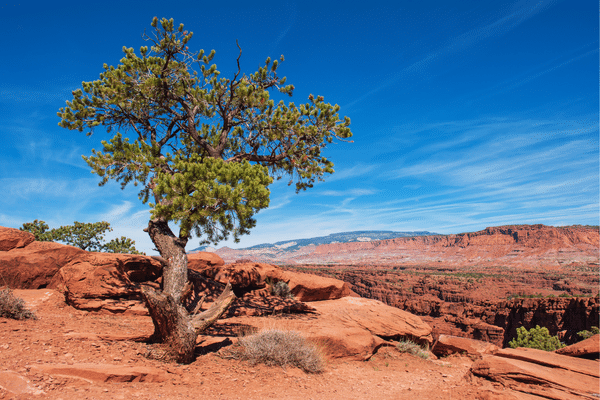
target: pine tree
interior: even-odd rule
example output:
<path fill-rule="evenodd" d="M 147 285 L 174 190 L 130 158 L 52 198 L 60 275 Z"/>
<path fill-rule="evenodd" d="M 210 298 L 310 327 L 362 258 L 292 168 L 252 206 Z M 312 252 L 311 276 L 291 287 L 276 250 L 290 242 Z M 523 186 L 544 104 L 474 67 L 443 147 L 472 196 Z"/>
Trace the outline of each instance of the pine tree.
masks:
<path fill-rule="evenodd" d="M 106 232 L 113 231 L 109 223 L 105 221 L 93 223 L 83 223 L 75 221 L 73 225 L 67 225 L 57 228 L 49 230 L 49 226 L 43 221 L 38 221 L 37 219 L 32 222 L 24 223 L 20 230 L 32 233 L 37 241 L 56 241 L 80 248 L 87 251 L 129 254 L 145 254 L 135 249 L 135 241 L 129 238 L 122 236 L 120 238 L 112 239 L 109 243 L 104 243 L 104 236 Z"/>
<path fill-rule="evenodd" d="M 323 97 L 310 95 L 306 104 L 275 102 L 270 97 L 271 91 L 291 96 L 295 88 L 277 75 L 278 68 L 284 57 L 274 61 L 269 58 L 256 72 L 246 75 L 240 69 L 241 47 L 237 62 L 237 71 L 231 79 L 221 78 L 213 59 L 215 52 L 190 52 L 188 44 L 193 35 L 181 24 L 176 29 L 173 20 L 152 20 L 153 33 L 144 36 L 150 45 L 141 47 L 138 56 L 132 48 L 123 47 L 124 55 L 117 67 L 105 65 L 99 80 L 82 83 L 83 88 L 73 92 L 73 98 L 58 114 L 61 118 L 60 126 L 91 135 L 98 125 L 115 134 L 110 141 L 102 141 L 103 149 L 83 158 L 101 178 L 100 186 L 113 179 L 125 186 L 130 183 L 140 186 L 139 198 L 150 206 L 151 218 L 146 230 L 164 260 L 162 292 L 145 286 L 142 293 L 155 325 L 154 339 L 164 345 L 155 348 L 154 357 L 186 363 L 192 361 L 196 336 L 224 312 L 235 297 L 228 286 L 221 295 L 210 313 L 195 314 L 183 306 L 188 289 L 186 245 L 193 233 L 205 243 L 216 243 L 231 236 L 236 240 L 255 226 L 254 214 L 269 206 L 269 184 L 287 175 L 298 191 L 312 187 L 314 182 L 333 172 L 333 163 L 322 155 L 322 150 L 335 140 L 346 140 L 352 136 L 349 117 L 339 118 L 339 106 L 325 103 Z M 178 225 L 178 235 L 172 231 L 169 221 Z"/>
<path fill-rule="evenodd" d="M 547 328 L 536 325 L 536 327 L 529 330 L 529 331 L 524 327 L 517 328 L 517 337 L 510 341 L 509 344 L 511 348 L 516 348 L 521 347 L 538 349 L 548 351 L 553 351 L 566 346 L 561 343 L 557 336 L 551 336 Z"/>

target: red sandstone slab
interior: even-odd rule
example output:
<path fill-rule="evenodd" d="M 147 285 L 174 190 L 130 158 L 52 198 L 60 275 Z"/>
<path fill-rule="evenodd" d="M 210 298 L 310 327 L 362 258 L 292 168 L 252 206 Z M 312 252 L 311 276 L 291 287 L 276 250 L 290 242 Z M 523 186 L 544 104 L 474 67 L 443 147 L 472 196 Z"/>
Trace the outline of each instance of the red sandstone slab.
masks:
<path fill-rule="evenodd" d="M 81 364 L 46 364 L 32 365 L 31 370 L 35 372 L 83 379 L 88 381 L 107 382 L 162 382 L 168 379 L 167 373 L 160 369 L 148 367 L 124 367 L 117 365 L 83 363 Z"/>

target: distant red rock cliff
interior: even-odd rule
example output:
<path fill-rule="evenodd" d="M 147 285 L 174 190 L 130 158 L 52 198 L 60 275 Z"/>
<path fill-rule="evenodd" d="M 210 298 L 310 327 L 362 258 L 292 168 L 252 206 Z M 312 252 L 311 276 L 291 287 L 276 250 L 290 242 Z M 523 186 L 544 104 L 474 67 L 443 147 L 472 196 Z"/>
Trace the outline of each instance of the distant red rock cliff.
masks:
<path fill-rule="evenodd" d="M 448 265 L 501 264 L 552 267 L 573 263 L 598 263 L 600 236 L 598 228 L 583 226 L 553 227 L 541 225 L 521 225 L 490 227 L 478 232 L 449 235 L 421 236 L 374 241 L 327 244 L 316 246 L 307 246 L 291 252 L 283 250 L 276 252 L 258 249 L 252 250 L 235 250 L 227 248 L 220 249 L 216 251 L 227 263 L 243 257 L 273 263 L 308 264 L 319 264 L 332 263 L 353 265 L 368 264 L 383 264 L 392 265 L 443 262 Z"/>

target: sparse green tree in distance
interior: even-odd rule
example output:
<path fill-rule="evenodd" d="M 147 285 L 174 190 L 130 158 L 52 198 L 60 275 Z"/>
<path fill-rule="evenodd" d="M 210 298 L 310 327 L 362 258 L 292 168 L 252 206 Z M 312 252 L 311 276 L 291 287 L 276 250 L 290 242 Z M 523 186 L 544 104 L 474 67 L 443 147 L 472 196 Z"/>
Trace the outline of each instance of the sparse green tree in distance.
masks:
<path fill-rule="evenodd" d="M 144 255 L 145 253 L 137 251 L 135 247 L 135 241 L 131 239 L 124 236 L 119 237 L 121 238 L 116 238 L 107 243 L 103 245 L 103 251 L 110 253 L 133 254 L 139 254 Z"/>
<path fill-rule="evenodd" d="M 298 192 L 313 186 L 314 182 L 333 172 L 333 163 L 322 155 L 322 150 L 336 139 L 343 140 L 351 138 L 350 119 L 338 117 L 339 106 L 325 103 L 323 97 L 310 95 L 306 103 L 298 105 L 270 99 L 271 91 L 292 97 L 294 87 L 276 72 L 283 59 L 273 61 L 269 58 L 256 72 L 246 75 L 240 69 L 241 48 L 237 61 L 237 71 L 232 78 L 221 78 L 213 59 L 215 52 L 192 52 L 187 45 L 193 34 L 171 20 L 153 18 L 151 35 L 143 35 L 151 47 L 141 46 L 139 55 L 131 48 L 122 48 L 125 54 L 117 67 L 105 65 L 99 80 L 82 83 L 83 89 L 73 91 L 73 99 L 59 112 L 60 126 L 91 135 L 98 125 L 113 133 L 112 139 L 102 142 L 103 151 L 92 150 L 92 155 L 84 158 L 93 171 L 100 176 L 102 186 L 111 178 L 125 186 L 130 183 L 140 186 L 139 198 L 150 206 L 151 218 L 146 230 L 165 261 L 162 292 L 145 286 L 141 292 L 155 324 L 154 340 L 164 344 L 155 348 L 153 357 L 185 363 L 192 362 L 196 336 L 224 312 L 235 297 L 228 286 L 210 314 L 197 314 L 183 306 L 188 289 L 186 244 L 194 233 L 205 243 L 216 243 L 231 236 L 236 240 L 255 226 L 254 214 L 269 206 L 269 186 L 273 180 L 287 176 Z M 172 230 L 169 221 L 179 226 L 177 235 Z"/>
<path fill-rule="evenodd" d="M 44 221 L 39 221 L 36 219 L 32 222 L 24 223 L 20 230 L 25 231 L 32 233 L 37 241 L 51 241 L 53 240 L 51 231 L 48 231 L 49 227 Z"/>
<path fill-rule="evenodd" d="M 20 230 L 32 233 L 38 241 L 57 241 L 89 251 L 98 252 L 105 252 L 129 254 L 144 254 L 136 250 L 134 240 L 124 237 L 113 239 L 109 243 L 104 243 L 104 236 L 106 232 L 113 231 L 109 223 L 105 221 L 93 223 L 83 223 L 75 221 L 73 225 L 62 226 L 58 228 L 49 230 L 49 226 L 43 221 L 38 221 L 37 219 L 32 222 L 24 223 Z"/>
<path fill-rule="evenodd" d="M 83 223 L 75 221 L 73 225 L 62 226 L 53 230 L 53 240 L 64 242 L 65 244 L 77 247 L 86 251 L 99 252 L 103 251 L 103 246 L 104 236 L 107 231 L 112 231 L 109 223 L 105 221 L 93 223 Z"/>
<path fill-rule="evenodd" d="M 517 338 L 515 338 L 508 343 L 511 348 L 516 348 L 521 347 L 538 349 L 548 351 L 553 351 L 566 346 L 558 340 L 558 336 L 551 336 L 547 328 L 536 325 L 536 327 L 530 329 L 529 331 L 524 327 L 517 328 Z"/>

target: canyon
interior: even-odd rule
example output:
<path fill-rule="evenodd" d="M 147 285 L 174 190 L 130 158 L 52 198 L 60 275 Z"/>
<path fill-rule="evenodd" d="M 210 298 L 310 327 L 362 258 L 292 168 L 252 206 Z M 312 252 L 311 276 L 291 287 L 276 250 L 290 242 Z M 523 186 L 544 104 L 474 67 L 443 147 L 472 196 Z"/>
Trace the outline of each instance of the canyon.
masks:
<path fill-rule="evenodd" d="M 490 227 L 478 232 L 449 235 L 416 236 L 376 241 L 366 241 L 305 246 L 292 251 L 264 252 L 259 249 L 220 249 L 214 252 L 228 262 L 251 258 L 280 265 L 284 269 L 332 277 L 350 283 L 353 291 L 361 296 L 377 300 L 417 315 L 432 326 L 434 337 L 445 334 L 484 340 L 505 348 L 515 335 L 517 327 L 524 326 L 528 329 L 537 325 L 544 326 L 566 343 L 573 343 L 579 339 L 577 332 L 599 325 L 599 249 L 600 237 L 598 227 L 582 226 L 555 227 L 538 224 Z"/>
<path fill-rule="evenodd" d="M 343 243 L 328 243 L 311 250 L 282 246 L 290 252 L 317 261 L 320 253 L 328 256 L 327 263 L 263 263 L 241 258 L 224 260 L 212 251 L 188 255 L 188 278 L 194 287 L 186 302 L 203 297 L 206 309 L 229 282 L 237 298 L 220 320 L 198 337 L 195 360 L 189 365 L 173 365 L 146 358 L 154 325 L 140 297 L 140 285 L 160 286 L 163 263 L 160 257 L 89 252 L 57 243 L 35 241 L 32 234 L 0 226 L 0 277 L 37 316 L 37 320 L 0 319 L 0 398 L 189 398 L 202 391 L 204 398 L 335 398 L 396 399 L 471 398 L 475 399 L 598 398 L 599 335 L 580 341 L 576 332 L 598 325 L 598 227 L 547 227 L 538 225 L 489 228 L 483 231 L 460 235 L 411 237 Z M 241 337 L 266 329 L 295 330 L 317 345 L 327 362 L 324 374 L 307 374 L 298 369 L 258 365 L 227 357 Z M 518 326 L 530 327 L 536 324 L 544 326 L 567 343 L 578 343 L 555 352 L 504 348 Z M 406 338 L 428 349 L 428 360 L 400 351 L 397 345 Z M 284 281 L 293 298 L 275 296 L 270 288 Z M 374 261 L 379 253 L 393 262 Z"/>

